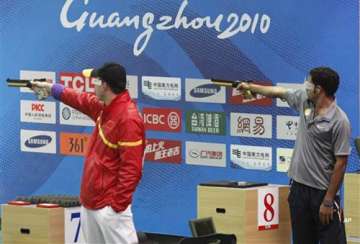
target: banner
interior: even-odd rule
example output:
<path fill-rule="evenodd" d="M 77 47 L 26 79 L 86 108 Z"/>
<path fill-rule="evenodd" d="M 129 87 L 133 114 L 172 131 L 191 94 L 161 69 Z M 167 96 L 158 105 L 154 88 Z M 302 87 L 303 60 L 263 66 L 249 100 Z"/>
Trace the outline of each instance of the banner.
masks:
<path fill-rule="evenodd" d="M 85 68 L 98 67 L 108 61 L 120 62 L 127 70 L 128 90 L 143 114 L 148 142 L 142 179 L 134 196 L 133 209 L 136 227 L 140 231 L 190 235 L 187 221 L 196 217 L 196 186 L 202 182 L 218 180 L 253 181 L 288 184 L 286 173 L 296 138 L 298 114 L 283 101 L 257 96 L 252 99 L 242 97 L 235 89 L 216 86 L 209 81 L 213 78 L 227 80 L 248 80 L 267 85 L 283 84 L 290 88 L 300 88 L 311 67 L 330 66 L 339 72 L 341 79 L 336 102 L 347 114 L 352 125 L 353 138 L 359 134 L 359 12 L 359 2 L 354 0 L 305 1 L 285 0 L 271 1 L 219 0 L 106 0 L 86 0 L 24 1 L 2 0 L 0 4 L 0 91 L 1 95 L 0 166 L 0 201 L 5 202 L 19 195 L 44 194 L 65 194 L 78 195 L 87 143 L 94 127 L 94 121 L 78 111 L 51 98 L 39 102 L 29 89 L 7 88 L 5 78 L 46 78 L 81 92 L 94 92 L 93 80 L 82 76 L 81 71 Z M 358 157 L 354 149 L 349 158 L 348 171 L 359 170 Z"/>

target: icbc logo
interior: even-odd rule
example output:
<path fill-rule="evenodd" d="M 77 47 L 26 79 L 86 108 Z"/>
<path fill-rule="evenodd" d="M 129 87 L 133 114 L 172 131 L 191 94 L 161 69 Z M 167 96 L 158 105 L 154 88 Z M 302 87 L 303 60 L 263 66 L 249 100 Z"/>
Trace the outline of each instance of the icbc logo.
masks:
<path fill-rule="evenodd" d="M 157 130 L 164 131 L 179 132 L 181 129 L 181 111 L 176 109 L 162 109 L 144 108 L 143 111 L 145 127 L 148 130 Z"/>
<path fill-rule="evenodd" d="M 151 124 L 156 125 L 158 124 L 165 125 L 165 116 L 163 115 L 161 115 L 149 113 L 150 114 L 145 114 L 144 116 L 144 120 L 146 124 Z"/>
<path fill-rule="evenodd" d="M 168 124 L 171 129 L 176 130 L 178 127 L 179 129 L 180 122 L 180 118 L 179 114 L 175 112 L 172 112 L 168 115 L 167 120 Z"/>
<path fill-rule="evenodd" d="M 96 78 L 86 78 L 80 74 L 76 73 L 60 73 L 60 83 L 64 85 L 65 87 L 69 87 L 81 92 L 88 92 L 93 93 L 95 92 L 93 80 Z"/>
<path fill-rule="evenodd" d="M 32 103 L 31 108 L 32 111 L 35 112 L 44 112 L 44 104 L 40 103 Z"/>

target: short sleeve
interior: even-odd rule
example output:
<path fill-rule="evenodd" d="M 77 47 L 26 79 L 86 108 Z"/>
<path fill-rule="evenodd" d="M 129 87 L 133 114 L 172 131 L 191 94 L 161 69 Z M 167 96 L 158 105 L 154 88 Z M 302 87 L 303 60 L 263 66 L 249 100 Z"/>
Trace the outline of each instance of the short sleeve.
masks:
<path fill-rule="evenodd" d="M 345 119 L 343 119 L 336 124 L 334 128 L 333 137 L 334 152 L 335 156 L 350 155 L 351 149 L 350 143 L 351 133 L 351 129 L 349 121 Z"/>
<path fill-rule="evenodd" d="M 307 95 L 305 90 L 301 89 L 288 89 L 285 94 L 284 99 L 287 102 L 289 106 L 299 112 L 303 103 L 307 98 Z"/>

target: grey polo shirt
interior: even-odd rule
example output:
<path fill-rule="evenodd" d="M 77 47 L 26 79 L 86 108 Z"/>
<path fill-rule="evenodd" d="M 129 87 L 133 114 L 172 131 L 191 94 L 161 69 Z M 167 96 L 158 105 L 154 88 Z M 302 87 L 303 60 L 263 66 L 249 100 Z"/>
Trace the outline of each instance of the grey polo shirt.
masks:
<path fill-rule="evenodd" d="M 299 125 L 293 155 L 288 173 L 289 177 L 298 182 L 311 187 L 327 191 L 336 160 L 335 156 L 349 155 L 351 150 L 350 143 L 351 130 L 349 121 L 344 111 L 336 105 L 336 101 L 330 106 L 325 115 L 314 117 L 314 105 L 311 101 L 307 99 L 307 95 L 306 91 L 301 89 L 294 90 L 289 89 L 285 95 L 285 99 L 292 108 L 298 111 L 300 116 L 299 121 Z"/>

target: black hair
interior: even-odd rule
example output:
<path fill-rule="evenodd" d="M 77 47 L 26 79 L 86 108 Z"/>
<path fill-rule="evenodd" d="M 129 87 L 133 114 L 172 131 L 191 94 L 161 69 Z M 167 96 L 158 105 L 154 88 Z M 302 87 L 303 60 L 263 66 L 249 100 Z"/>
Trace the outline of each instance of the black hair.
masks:
<path fill-rule="evenodd" d="M 314 85 L 318 85 L 323 88 L 325 92 L 328 97 L 335 97 L 335 94 L 339 86 L 340 80 L 338 73 L 334 70 L 328 67 L 316 67 L 318 68 L 313 68 L 310 72 L 311 79 L 314 84 Z"/>
<path fill-rule="evenodd" d="M 125 68 L 121 65 L 117 63 L 111 62 L 107 63 L 106 63 L 101 67 L 97 69 L 93 70 L 91 76 L 97 77 L 101 78 L 102 81 L 106 82 L 109 86 L 113 93 L 117 94 L 121 92 L 126 89 L 126 72 Z"/>

